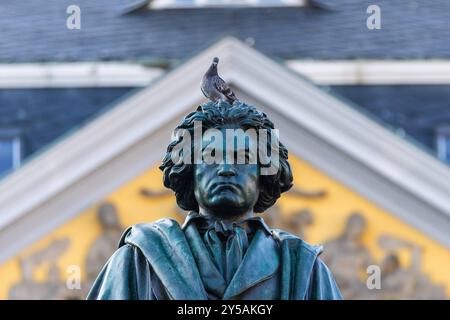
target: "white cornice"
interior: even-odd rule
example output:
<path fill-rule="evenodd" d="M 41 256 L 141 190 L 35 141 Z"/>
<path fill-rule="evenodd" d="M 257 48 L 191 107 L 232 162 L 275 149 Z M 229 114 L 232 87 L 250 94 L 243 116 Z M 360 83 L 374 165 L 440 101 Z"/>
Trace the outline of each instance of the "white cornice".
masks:
<path fill-rule="evenodd" d="M 163 73 L 163 69 L 146 67 L 142 65 L 134 63 L 114 62 L 77 62 L 73 63 L 33 63 L 11 64 L 0 64 L 0 88 L 50 88 L 83 87 L 140 87 L 149 85 L 155 79 Z"/>
<path fill-rule="evenodd" d="M 316 84 L 331 85 L 411 85 L 450 84 L 450 60 L 333 60 L 329 61 L 307 60 L 290 60 L 285 63 L 296 72 L 307 77 Z"/>
<path fill-rule="evenodd" d="M 59 88 L 82 87 L 145 87 L 164 73 L 163 68 L 147 67 L 138 63 L 112 62 L 76 62 L 74 63 L 36 63 L 14 64 L 0 64 L 0 88 Z M 299 74 L 307 78 L 316 84 L 323 85 L 411 85 L 450 84 L 450 60 L 336 60 L 332 61 L 310 60 L 298 60 L 286 60 L 286 65 Z"/>
<path fill-rule="evenodd" d="M 186 9 L 213 8 L 240 7 L 299 7 L 307 5 L 307 0 L 285 0 L 271 1 L 249 0 L 195 0 L 187 2 L 183 2 L 172 0 L 154 0 L 149 2 L 148 7 L 149 10 L 162 9 L 177 9 L 181 8 Z"/>
<path fill-rule="evenodd" d="M 450 198 L 450 170 L 438 161 L 352 109 L 347 105 L 317 88 L 283 65 L 277 63 L 233 38 L 226 38 L 168 73 L 153 84 L 125 100 L 107 113 L 65 139 L 0 182 L 0 262 L 60 225 L 159 161 L 163 155 L 172 129 L 182 116 L 204 100 L 198 86 L 204 71 L 215 55 L 221 58 L 220 71 L 222 76 L 244 95 L 262 107 L 280 126 L 280 136 L 290 150 L 375 203 L 433 238 L 450 247 L 450 208 L 447 203 Z"/>

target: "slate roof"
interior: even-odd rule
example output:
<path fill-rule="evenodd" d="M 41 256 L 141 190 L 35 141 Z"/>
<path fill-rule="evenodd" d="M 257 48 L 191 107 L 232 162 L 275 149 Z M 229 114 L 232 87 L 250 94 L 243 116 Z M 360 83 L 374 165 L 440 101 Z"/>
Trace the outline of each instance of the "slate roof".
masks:
<path fill-rule="evenodd" d="M 21 135 L 25 157 L 29 156 L 72 130 L 75 130 L 84 123 L 112 107 L 117 99 L 130 92 L 131 88 L 60 88 L 56 89 L 0 89 L 0 128 L 5 129 L 11 128 L 17 130 Z"/>
<path fill-rule="evenodd" d="M 254 43 L 256 49 L 274 58 L 314 58 L 318 59 L 391 58 L 401 59 L 450 58 L 450 0 L 376 0 L 381 9 L 382 30 L 368 30 L 366 26 L 367 7 L 375 1 L 351 0 L 314 0 L 312 6 L 288 8 L 222 8 L 147 10 L 126 13 L 127 9 L 138 3 L 134 0 L 36 0 L 30 1 L 2 0 L 0 4 L 0 62 L 132 60 L 145 61 L 172 60 L 185 59 L 226 35 L 232 35 Z M 81 30 L 67 30 L 66 25 L 66 7 L 75 3 L 81 7 Z"/>
<path fill-rule="evenodd" d="M 362 111 L 377 121 L 384 124 L 400 134 L 404 133 L 422 146 L 431 151 L 436 149 L 436 132 L 439 127 L 450 124 L 450 86 L 448 85 L 379 85 L 365 86 L 361 85 L 359 86 L 335 86 L 331 87 L 331 91 L 354 103 L 356 108 Z"/>

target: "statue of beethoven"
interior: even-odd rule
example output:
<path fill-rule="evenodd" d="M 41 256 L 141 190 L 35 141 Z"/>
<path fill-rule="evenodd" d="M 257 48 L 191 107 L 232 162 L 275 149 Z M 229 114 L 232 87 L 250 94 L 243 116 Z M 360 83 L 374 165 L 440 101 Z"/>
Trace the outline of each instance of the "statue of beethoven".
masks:
<path fill-rule="evenodd" d="M 138 224 L 127 229 L 120 240 L 119 247 L 102 269 L 89 294 L 87 299 L 343 299 L 330 271 L 319 256 L 323 247 L 310 245 L 296 236 L 278 229 L 270 229 L 258 213 L 263 213 L 275 203 L 282 193 L 291 189 L 293 178 L 288 159 L 288 151 L 278 139 L 274 125 L 266 114 L 249 105 L 239 101 L 228 86 L 217 74 L 217 58 L 213 63 L 202 81 L 202 91 L 211 101 L 203 104 L 186 116 L 176 128 L 173 140 L 168 146 L 166 155 L 160 167 L 163 172 L 164 185 L 174 191 L 178 206 L 189 213 L 182 226 L 172 219 L 164 219 L 151 223 Z"/>

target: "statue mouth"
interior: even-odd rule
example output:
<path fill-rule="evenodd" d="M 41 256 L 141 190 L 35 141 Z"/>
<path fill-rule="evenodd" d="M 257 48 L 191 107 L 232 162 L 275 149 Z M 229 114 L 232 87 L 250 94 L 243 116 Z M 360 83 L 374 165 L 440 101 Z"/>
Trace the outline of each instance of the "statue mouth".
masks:
<path fill-rule="evenodd" d="M 228 190 L 236 192 L 236 191 L 240 191 L 240 186 L 232 183 L 220 182 L 222 183 L 216 183 L 212 185 L 211 190 L 213 192 L 221 191 L 224 190 Z"/>

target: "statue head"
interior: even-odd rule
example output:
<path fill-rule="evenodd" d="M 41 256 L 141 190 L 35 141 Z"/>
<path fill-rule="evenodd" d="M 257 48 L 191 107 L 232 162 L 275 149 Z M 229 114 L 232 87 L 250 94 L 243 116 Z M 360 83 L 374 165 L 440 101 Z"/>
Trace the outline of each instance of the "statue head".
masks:
<path fill-rule="evenodd" d="M 288 151 L 278 139 L 274 126 L 265 113 L 261 112 L 254 107 L 238 101 L 232 105 L 222 100 L 203 104 L 195 111 L 187 115 L 176 128 L 173 140 L 168 146 L 166 155 L 160 168 L 163 172 L 164 185 L 175 192 L 177 203 L 183 210 L 204 211 L 221 219 L 236 218 L 248 212 L 263 212 L 274 204 L 283 192 L 289 190 L 292 185 L 293 176 L 288 161 Z"/>

